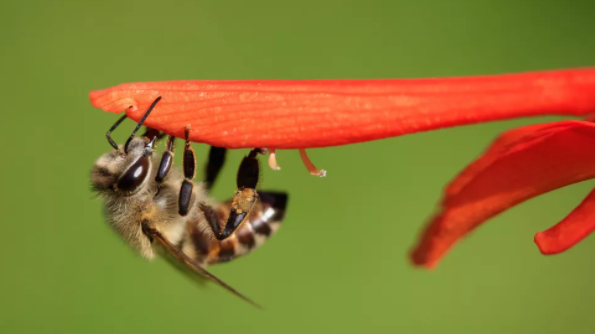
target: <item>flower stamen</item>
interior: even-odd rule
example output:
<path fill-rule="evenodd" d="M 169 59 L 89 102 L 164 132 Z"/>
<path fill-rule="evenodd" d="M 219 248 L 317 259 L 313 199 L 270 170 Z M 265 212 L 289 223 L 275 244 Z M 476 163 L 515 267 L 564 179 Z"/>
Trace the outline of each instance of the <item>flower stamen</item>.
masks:
<path fill-rule="evenodd" d="M 269 156 L 268 163 L 270 168 L 274 170 L 280 170 L 281 168 L 277 163 L 275 151 L 275 149 L 269 149 Z"/>
<path fill-rule="evenodd" d="M 309 158 L 305 150 L 306 149 L 299 149 L 301 159 L 307 169 L 310 173 L 312 175 L 320 177 L 326 177 L 326 170 L 316 168 Z"/>

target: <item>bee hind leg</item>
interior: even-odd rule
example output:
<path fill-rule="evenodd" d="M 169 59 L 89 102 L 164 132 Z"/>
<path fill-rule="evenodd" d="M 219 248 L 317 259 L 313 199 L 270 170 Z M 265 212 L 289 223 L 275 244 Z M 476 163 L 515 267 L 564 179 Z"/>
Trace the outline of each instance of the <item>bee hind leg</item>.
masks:
<path fill-rule="evenodd" d="M 212 236 L 206 231 L 199 229 L 195 224 L 191 229 L 189 241 L 193 244 L 193 251 L 199 262 L 209 265 L 227 262 L 248 254 L 261 246 L 278 231 L 283 221 L 288 200 L 287 193 L 259 191 L 259 202 L 254 207 L 251 213 L 246 219 L 246 223 L 235 231 L 235 236 L 221 240 L 212 241 Z M 233 203 L 233 198 L 219 205 L 216 209 L 205 206 L 200 207 L 211 225 L 222 226 Z"/>
<path fill-rule="evenodd" d="M 237 176 L 237 190 L 232 198 L 228 217 L 226 222 L 223 227 L 219 223 L 218 219 L 215 219 L 214 213 L 211 219 L 207 218 L 216 238 L 222 240 L 230 236 L 236 229 L 240 227 L 252 210 L 257 202 L 259 197 L 256 188 L 259 179 L 260 169 L 259 163 L 257 155 L 264 152 L 257 148 L 250 151 L 248 155 L 244 157 L 240 165 Z M 206 210 L 203 207 L 203 212 Z M 215 212 L 212 209 L 210 211 Z"/>

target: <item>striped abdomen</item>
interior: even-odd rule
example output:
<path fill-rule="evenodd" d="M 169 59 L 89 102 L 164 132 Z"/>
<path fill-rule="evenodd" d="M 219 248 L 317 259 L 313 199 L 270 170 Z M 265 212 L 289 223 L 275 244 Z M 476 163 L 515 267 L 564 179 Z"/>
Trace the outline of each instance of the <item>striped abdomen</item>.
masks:
<path fill-rule="evenodd" d="M 278 230 L 284 217 L 288 194 L 258 191 L 260 199 L 246 220 L 244 224 L 225 240 L 220 241 L 212 237 L 208 232 L 199 230 L 195 224 L 188 224 L 188 233 L 182 249 L 189 256 L 204 266 L 229 261 L 246 254 L 259 247 Z M 220 205 L 217 210 L 221 224 L 225 224 L 230 211 L 230 200 Z"/>

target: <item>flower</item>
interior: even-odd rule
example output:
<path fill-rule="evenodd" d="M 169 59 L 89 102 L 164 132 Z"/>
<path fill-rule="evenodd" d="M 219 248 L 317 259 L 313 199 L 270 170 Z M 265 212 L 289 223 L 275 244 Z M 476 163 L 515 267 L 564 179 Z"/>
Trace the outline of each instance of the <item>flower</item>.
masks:
<path fill-rule="evenodd" d="M 582 115 L 595 110 L 595 68 L 583 68 L 487 76 L 425 79 L 343 80 L 247 80 L 227 81 L 205 80 L 129 83 L 90 92 L 90 100 L 93 106 L 111 112 L 119 113 L 125 110 L 128 117 L 138 122 L 148 107 L 160 95 L 162 99 L 145 122 L 146 125 L 182 139 L 187 125 L 191 125 L 190 139 L 194 142 L 229 148 L 303 149 L 351 144 L 453 126 L 527 116 L 548 115 Z"/>
<path fill-rule="evenodd" d="M 191 141 L 229 148 L 269 148 L 269 166 L 279 169 L 275 159 L 275 149 L 299 149 L 301 157 L 311 174 L 324 176 L 326 172 L 317 169 L 307 157 L 305 149 L 349 144 L 454 126 L 521 117 L 543 115 L 581 116 L 595 111 L 595 68 L 571 69 L 488 76 L 424 79 L 346 80 L 316 80 L 300 81 L 280 80 L 184 81 L 130 83 L 90 92 L 92 106 L 116 113 L 124 111 L 129 118 L 139 121 L 147 108 L 159 95 L 163 97 L 144 124 L 168 134 L 182 138 L 187 125 L 191 127 L 190 137 Z M 587 121 L 563 121 L 523 127 L 506 132 L 497 139 L 482 157 L 471 164 L 447 187 L 440 211 L 430 223 L 412 253 L 413 263 L 432 268 L 459 239 L 488 219 L 527 199 L 569 184 L 595 177 L 595 124 Z M 557 225 L 536 235 L 535 240 L 543 254 L 559 253 L 577 243 L 595 228 L 595 194 L 591 193 L 570 215 Z"/>
<path fill-rule="evenodd" d="M 185 127 L 190 126 L 190 139 L 194 142 L 229 148 L 269 148 L 269 165 L 274 169 L 279 169 L 276 159 L 276 149 L 299 149 L 301 158 L 311 174 L 324 177 L 327 172 L 316 168 L 308 158 L 305 149 L 350 144 L 454 126 L 527 116 L 546 115 L 582 115 L 595 110 L 595 68 L 572 69 L 487 76 L 424 79 L 342 80 L 241 80 L 227 81 L 205 80 L 130 83 L 90 92 L 92 106 L 116 113 L 125 111 L 128 117 L 138 122 L 148 107 L 159 96 L 163 97 L 144 124 L 148 126 L 183 139 Z"/>
<path fill-rule="evenodd" d="M 481 157 L 470 164 L 446 187 L 440 210 L 429 223 L 411 254 L 413 263 L 431 268 L 435 266 L 451 247 L 459 240 L 488 219 L 523 201 L 558 188 L 595 177 L 595 122 L 569 120 L 521 127 L 505 132 L 497 138 Z M 564 251 L 579 242 L 595 229 L 595 190 L 582 203 L 563 220 L 551 228 L 536 234 L 535 241 L 543 254 L 554 254 Z"/>

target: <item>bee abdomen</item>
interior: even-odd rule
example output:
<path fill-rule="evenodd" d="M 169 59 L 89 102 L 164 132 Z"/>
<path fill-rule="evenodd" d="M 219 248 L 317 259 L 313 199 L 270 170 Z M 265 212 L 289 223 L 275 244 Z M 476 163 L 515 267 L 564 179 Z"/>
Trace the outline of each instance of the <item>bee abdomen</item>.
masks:
<path fill-rule="evenodd" d="M 280 227 L 285 214 L 288 195 L 284 193 L 264 192 L 259 191 L 260 201 L 255 207 L 246 221 L 236 232 L 226 239 L 221 241 L 214 239 L 209 235 L 196 229 L 192 233 L 191 238 L 194 248 L 194 257 L 200 264 L 207 265 L 230 261 L 236 258 L 249 253 L 264 244 Z M 220 213 L 220 219 L 224 224 L 227 219 L 223 214 L 229 214 L 230 202 L 226 202 L 216 209 Z"/>

